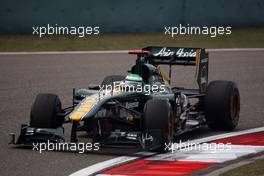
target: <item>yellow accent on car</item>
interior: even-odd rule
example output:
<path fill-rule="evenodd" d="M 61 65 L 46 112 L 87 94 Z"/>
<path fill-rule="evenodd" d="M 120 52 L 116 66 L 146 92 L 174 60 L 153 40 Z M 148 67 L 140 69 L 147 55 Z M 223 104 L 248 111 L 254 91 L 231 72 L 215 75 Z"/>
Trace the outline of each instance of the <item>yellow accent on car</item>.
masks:
<path fill-rule="evenodd" d="M 116 86 L 114 90 L 115 93 L 121 93 L 122 91 L 121 87 L 120 86 Z"/>
<path fill-rule="evenodd" d="M 76 108 L 76 110 L 68 117 L 73 121 L 79 121 L 91 110 L 93 106 L 96 102 L 98 100 L 94 99 L 86 99 L 83 103 L 79 105 L 80 106 Z"/>

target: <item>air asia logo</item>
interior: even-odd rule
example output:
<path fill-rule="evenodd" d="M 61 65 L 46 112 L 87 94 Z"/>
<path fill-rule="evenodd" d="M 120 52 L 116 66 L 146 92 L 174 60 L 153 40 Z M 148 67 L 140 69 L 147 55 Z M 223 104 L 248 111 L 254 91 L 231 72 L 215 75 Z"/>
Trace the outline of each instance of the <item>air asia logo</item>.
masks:
<path fill-rule="evenodd" d="M 157 53 L 153 55 L 156 56 L 167 57 L 175 55 L 178 57 L 196 57 L 196 53 L 195 49 L 191 49 L 190 51 L 184 51 L 184 48 L 179 48 L 177 52 L 173 51 L 170 51 L 172 50 L 165 48 L 167 47 L 164 47 Z"/>

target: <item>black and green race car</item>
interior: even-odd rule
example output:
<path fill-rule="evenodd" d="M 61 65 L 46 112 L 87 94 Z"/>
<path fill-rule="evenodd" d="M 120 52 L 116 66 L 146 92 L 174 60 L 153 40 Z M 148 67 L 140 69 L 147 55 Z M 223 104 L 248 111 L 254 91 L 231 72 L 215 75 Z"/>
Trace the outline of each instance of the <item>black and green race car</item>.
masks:
<path fill-rule="evenodd" d="M 163 151 L 168 144 L 173 143 L 174 137 L 181 134 L 206 125 L 215 130 L 232 130 L 237 126 L 239 119 L 240 103 L 239 92 L 235 83 L 230 81 L 213 81 L 208 84 L 208 54 L 205 49 L 199 48 L 155 47 L 146 47 L 140 50 L 131 50 L 128 54 L 136 54 L 137 58 L 135 64 L 128 72 L 127 76 L 119 75 L 107 76 L 100 85 L 90 85 L 85 89 L 73 90 L 73 102 L 72 106 L 66 108 L 62 108 L 60 100 L 58 96 L 53 94 L 39 94 L 36 98 L 31 110 L 30 121 L 30 125 L 22 125 L 20 135 L 16 142 L 13 134 L 13 142 L 16 144 L 31 144 L 35 142 L 65 142 L 63 123 L 72 123 L 71 136 L 70 142 L 78 142 L 78 137 L 77 133 L 80 131 L 86 131 L 93 142 L 97 142 L 103 145 L 138 145 L 147 150 Z M 175 65 L 196 66 L 196 71 L 195 76 L 199 89 L 187 89 L 180 87 L 170 87 L 171 75 L 171 67 Z M 168 65 L 170 69 L 168 74 L 162 69 L 161 65 Z"/>

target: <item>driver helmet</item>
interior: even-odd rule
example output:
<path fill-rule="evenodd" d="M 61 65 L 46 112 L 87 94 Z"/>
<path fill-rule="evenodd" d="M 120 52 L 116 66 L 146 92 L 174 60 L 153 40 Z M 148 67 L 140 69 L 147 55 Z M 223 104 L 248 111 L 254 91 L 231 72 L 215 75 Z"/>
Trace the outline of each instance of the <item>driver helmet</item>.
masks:
<path fill-rule="evenodd" d="M 143 80 L 141 76 L 137 74 L 130 74 L 126 76 L 125 80 L 125 84 L 134 86 L 141 85 L 143 84 Z"/>

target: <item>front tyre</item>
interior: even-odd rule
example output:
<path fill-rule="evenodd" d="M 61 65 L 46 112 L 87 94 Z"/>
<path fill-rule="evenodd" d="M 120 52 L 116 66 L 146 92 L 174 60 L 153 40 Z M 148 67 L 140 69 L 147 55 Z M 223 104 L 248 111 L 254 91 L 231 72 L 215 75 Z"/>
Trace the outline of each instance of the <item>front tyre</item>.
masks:
<path fill-rule="evenodd" d="M 207 123 L 210 128 L 214 130 L 233 130 L 238 125 L 240 108 L 240 99 L 239 92 L 237 86 L 234 82 L 228 81 L 212 81 L 208 86 L 205 98 L 205 115 Z"/>
<path fill-rule="evenodd" d="M 64 119 L 63 117 L 57 115 L 62 112 L 61 103 L 61 102 L 58 96 L 53 94 L 38 94 L 33 105 L 32 105 L 30 117 L 30 125 L 31 127 L 42 128 L 54 128 L 61 127 L 63 123 Z"/>
<path fill-rule="evenodd" d="M 159 152 L 165 152 L 165 144 L 169 144 L 173 142 L 173 112 L 171 106 L 171 105 L 168 101 L 164 100 L 150 100 L 148 101 L 147 101 L 144 107 L 143 114 L 143 129 L 146 130 L 160 130 L 162 133 L 162 137 L 161 142 L 162 140 L 162 145 L 156 150 Z"/>

